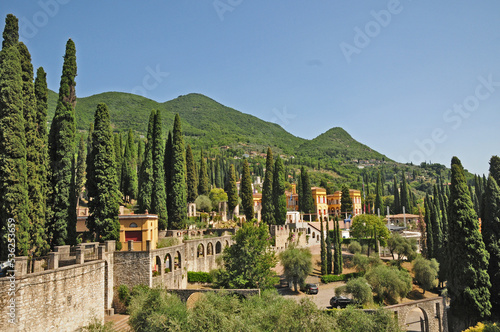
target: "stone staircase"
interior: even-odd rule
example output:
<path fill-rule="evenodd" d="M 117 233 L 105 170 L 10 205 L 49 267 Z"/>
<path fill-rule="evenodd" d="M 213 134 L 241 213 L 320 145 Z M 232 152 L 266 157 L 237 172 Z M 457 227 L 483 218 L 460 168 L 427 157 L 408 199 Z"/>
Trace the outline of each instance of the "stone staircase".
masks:
<path fill-rule="evenodd" d="M 127 332 L 132 331 L 129 325 L 128 326 L 129 315 L 115 314 L 114 315 L 108 316 L 105 317 L 105 323 L 111 322 L 113 323 L 112 327 L 114 331 L 121 332 Z"/>

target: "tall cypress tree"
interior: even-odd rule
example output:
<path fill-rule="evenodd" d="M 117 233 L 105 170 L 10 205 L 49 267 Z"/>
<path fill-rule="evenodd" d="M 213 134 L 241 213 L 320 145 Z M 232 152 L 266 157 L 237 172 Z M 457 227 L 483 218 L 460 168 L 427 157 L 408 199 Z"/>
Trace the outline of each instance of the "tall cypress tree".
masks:
<path fill-rule="evenodd" d="M 139 139 L 139 140 L 137 144 L 137 170 L 140 170 L 142 165 L 144 154 L 144 145 L 143 141 Z"/>
<path fill-rule="evenodd" d="M 375 214 L 379 213 L 377 212 L 383 213 L 383 201 L 382 203 L 383 190 L 380 170 L 379 169 L 377 176 L 376 189 L 375 208 Z"/>
<path fill-rule="evenodd" d="M 321 217 L 320 219 L 320 246 L 320 250 L 321 270 L 321 274 L 323 275 L 327 274 L 327 261 L 326 246 L 325 241 L 323 221 Z"/>
<path fill-rule="evenodd" d="M 229 180 L 227 192 L 228 194 L 228 208 L 230 215 L 233 215 L 235 209 L 238 204 L 238 194 L 236 180 L 235 169 L 234 164 L 230 164 L 229 169 Z"/>
<path fill-rule="evenodd" d="M 121 186 L 122 180 L 122 143 L 121 134 L 119 133 L 115 133 L 114 136 L 114 143 L 115 159 L 114 157 L 116 170 L 115 172 L 117 177 L 117 183 L 119 184 L 119 188 L 120 192 L 122 190 Z"/>
<path fill-rule="evenodd" d="M 75 138 L 76 134 L 75 119 L 75 111 L 76 99 L 75 88 L 76 84 L 75 80 L 77 69 L 75 44 L 70 38 L 66 45 L 66 53 L 65 53 L 58 100 L 54 117 L 51 124 L 49 139 L 49 145 L 51 168 L 51 176 L 53 192 L 51 199 L 52 215 L 52 219 L 49 225 L 49 229 L 52 246 L 62 245 L 74 243 L 76 239 L 72 237 L 76 234 L 76 216 L 75 177 Z"/>
<path fill-rule="evenodd" d="M 108 108 L 105 103 L 99 103 L 97 107 L 94 120 L 94 131 L 92 137 L 92 151 L 89 159 L 91 162 L 88 166 L 87 178 L 89 199 L 89 216 L 87 220 L 87 227 L 89 231 L 95 234 L 96 240 L 102 242 L 108 240 L 113 240 L 117 241 L 117 249 L 121 248 L 120 240 L 119 236 L 120 232 L 120 224 L 118 220 L 119 206 L 119 194 L 116 174 L 115 157 L 114 147 Z"/>
<path fill-rule="evenodd" d="M 484 194 L 485 204 L 484 218 L 482 221 L 482 233 L 487 252 L 488 251 L 490 256 L 488 268 L 488 272 L 491 282 L 491 295 L 492 313 L 500 313 L 500 190 L 494 178 L 490 175 L 488 178 L 486 189 Z"/>
<path fill-rule="evenodd" d="M 49 179 L 49 166 L 48 143 L 47 121 L 48 99 L 48 91 L 46 78 L 46 74 L 43 68 L 39 67 L 37 70 L 37 74 L 34 85 L 34 90 L 36 102 L 36 118 L 35 122 L 37 138 L 35 142 L 35 148 L 38 152 L 38 160 L 36 161 L 38 177 L 40 184 L 40 196 L 41 200 L 40 205 L 42 209 L 43 218 L 42 216 L 36 226 L 36 240 L 32 239 L 32 244 L 35 256 L 40 255 L 45 255 L 49 249 L 47 238 L 46 228 L 47 220 L 50 219 L 50 209 L 47 205 L 47 198 L 50 194 Z"/>
<path fill-rule="evenodd" d="M 127 136 L 127 140 L 125 146 L 122 167 L 122 194 L 130 199 L 135 199 L 137 194 L 137 187 L 138 183 L 137 172 L 137 164 L 135 147 L 134 136 L 132 130 L 130 129 Z"/>
<path fill-rule="evenodd" d="M 153 186 L 153 138 L 154 122 L 156 111 L 152 110 L 150 114 L 148 128 L 146 145 L 145 146 L 144 158 L 141 167 L 139 175 L 138 194 L 138 200 L 137 200 L 139 212 L 144 213 L 146 210 L 151 211 L 152 207 L 151 202 Z"/>
<path fill-rule="evenodd" d="M 432 209 L 429 195 L 427 193 L 425 199 L 424 203 L 425 215 L 425 220 L 427 236 L 426 240 L 427 246 L 427 257 L 425 258 L 430 259 L 435 258 L 434 249 L 434 239 L 433 232 L 432 217 L 431 219 L 432 213 Z"/>
<path fill-rule="evenodd" d="M 195 163 L 191 148 L 191 147 L 188 143 L 186 150 L 186 169 L 187 181 L 186 179 L 187 185 L 187 203 L 192 203 L 196 200 L 197 196 L 198 189 L 197 191 L 197 179 Z"/>
<path fill-rule="evenodd" d="M 326 254 L 327 266 L 326 273 L 331 275 L 332 271 L 332 260 L 333 260 L 331 247 L 332 245 L 332 238 L 330 235 L 329 222 L 327 219 L 326 224 Z"/>
<path fill-rule="evenodd" d="M 349 188 L 345 185 L 342 187 L 341 204 L 341 213 L 353 214 L 352 213 L 353 209 L 353 205 L 352 200 L 350 196 Z"/>
<path fill-rule="evenodd" d="M 87 151 L 84 138 L 82 133 L 79 140 L 76 169 L 75 190 L 75 194 L 77 197 L 77 206 L 79 206 L 79 201 L 83 192 L 86 176 L 86 170 L 87 166 L 86 163 L 87 155 Z"/>
<path fill-rule="evenodd" d="M 5 260 L 9 252 L 7 243 L 9 222 L 13 218 L 16 229 L 16 255 L 21 256 L 27 255 L 30 248 L 30 236 L 29 232 L 27 176 L 25 122 L 23 115 L 23 80 L 20 54 L 17 48 L 18 38 L 18 21 L 16 17 L 10 14 L 6 17 L 6 23 L 3 35 L 3 48 L 0 54 L 0 131 L 1 135 L 0 146 L 0 259 Z"/>
<path fill-rule="evenodd" d="M 267 151 L 266 162 L 266 170 L 265 175 L 262 192 L 262 221 L 271 224 L 275 224 L 274 214 L 273 193 L 273 179 L 274 163 L 273 158 L 272 151 L 269 147 Z"/>
<path fill-rule="evenodd" d="M 285 184 L 286 184 L 283 164 L 282 159 L 278 156 L 276 159 L 274 168 L 273 177 L 273 192 L 274 218 L 276 224 L 280 225 L 284 225 L 286 222 L 287 206 L 285 190 Z"/>
<path fill-rule="evenodd" d="M 242 174 L 240 188 L 240 198 L 241 196 L 243 210 L 247 221 L 253 220 L 254 216 L 253 197 L 251 177 L 249 168 L 249 164 L 246 158 L 243 163 Z"/>
<path fill-rule="evenodd" d="M 173 132 L 169 131 L 165 145 L 164 167 L 165 173 L 165 186 L 167 198 L 167 213 L 169 216 L 173 214 L 174 209 L 173 204 L 171 175 L 172 159 L 172 133 Z"/>
<path fill-rule="evenodd" d="M 299 199 L 302 203 L 300 207 L 302 212 L 309 214 L 313 211 L 314 207 L 314 202 L 313 200 L 311 186 L 308 174 L 305 168 L 303 166 L 301 169 L 301 189 L 299 192 Z M 311 215 L 309 215 L 309 221 L 311 221 Z"/>
<path fill-rule="evenodd" d="M 407 185 L 405 172 L 403 171 L 402 181 L 401 186 L 400 200 L 401 208 L 400 207 L 401 212 L 403 211 L 403 207 L 405 207 L 405 212 L 407 213 L 411 213 L 411 204 L 410 202 L 408 189 Z"/>
<path fill-rule="evenodd" d="M 167 200 L 165 188 L 164 161 L 164 151 L 163 134 L 161 122 L 161 114 L 159 110 L 157 110 L 154 115 L 153 134 L 153 149 L 152 153 L 153 161 L 153 181 L 151 201 L 151 210 L 150 212 L 158 215 L 158 223 L 159 229 L 165 229 L 167 226 L 168 215 L 167 217 L 167 205 L 166 207 Z"/>
<path fill-rule="evenodd" d="M 394 214 L 398 214 L 401 213 L 400 208 L 401 205 L 400 200 L 400 195 L 397 183 L 397 178 L 398 177 L 394 176 L 393 191 L 394 195 L 393 212 Z"/>
<path fill-rule="evenodd" d="M 490 166 L 489 170 L 490 174 L 495 180 L 499 185 L 500 181 L 500 157 L 499 157 L 495 155 L 491 157 L 489 162 Z"/>
<path fill-rule="evenodd" d="M 185 169 L 186 167 L 184 142 L 181 127 L 181 121 L 179 115 L 176 113 L 174 121 L 172 140 L 171 163 L 171 169 L 170 178 L 172 195 L 170 196 L 172 203 L 172 214 L 169 210 L 169 228 L 174 229 L 179 229 L 183 227 L 187 214 L 187 195 L 185 175 Z"/>
<path fill-rule="evenodd" d="M 450 295 L 450 313 L 454 330 L 462 330 L 489 316 L 491 308 L 489 288 L 492 286 L 487 272 L 489 255 L 486 249 L 480 232 L 477 216 L 474 210 L 467 185 L 463 167 L 458 157 L 453 157 L 451 165 L 451 179 L 448 234 L 449 238 L 447 254 L 449 258 L 448 277 L 447 287 Z"/>
<path fill-rule="evenodd" d="M 200 155 L 200 161 L 199 176 L 198 191 L 198 195 L 204 195 L 208 196 L 209 192 L 209 181 L 207 168 L 207 164 L 204 157 L 203 152 L 203 150 L 201 150 Z"/>

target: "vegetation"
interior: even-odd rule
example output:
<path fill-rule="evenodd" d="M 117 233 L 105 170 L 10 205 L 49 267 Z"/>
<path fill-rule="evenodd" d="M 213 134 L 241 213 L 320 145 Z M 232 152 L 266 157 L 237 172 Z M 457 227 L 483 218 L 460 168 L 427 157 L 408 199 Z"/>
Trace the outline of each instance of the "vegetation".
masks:
<path fill-rule="evenodd" d="M 414 239 L 405 238 L 395 232 L 390 239 L 389 237 L 388 243 L 388 247 L 394 259 L 395 259 L 394 254 L 397 254 L 397 261 L 400 266 L 404 258 L 408 261 L 411 261 L 416 258 L 416 240 Z"/>
<path fill-rule="evenodd" d="M 195 282 L 204 283 L 212 283 L 213 279 L 210 273 L 204 272 L 198 272 L 188 271 L 187 274 L 188 282 L 190 282 L 197 283 Z"/>
<path fill-rule="evenodd" d="M 342 286 L 335 289 L 335 293 L 338 297 L 344 294 L 350 294 L 354 300 L 358 303 L 363 305 L 368 304 L 373 302 L 373 296 L 371 287 L 368 283 L 366 279 L 362 277 L 351 279 L 347 282 L 345 286 Z"/>
<path fill-rule="evenodd" d="M 394 267 L 389 267 L 385 265 L 378 265 L 366 273 L 365 277 L 366 279 L 373 289 L 373 291 L 379 299 L 386 299 L 391 302 L 396 302 L 400 298 L 404 298 L 411 291 L 412 285 L 412 279 L 407 270 L 400 270 Z"/>
<path fill-rule="evenodd" d="M 413 261 L 413 271 L 415 275 L 415 281 L 420 285 L 423 290 L 423 294 L 426 290 L 430 290 L 438 285 L 437 279 L 439 268 L 439 263 L 435 259 L 427 260 L 420 256 Z"/>
<path fill-rule="evenodd" d="M 245 159 L 243 163 L 243 167 L 241 180 L 240 191 L 240 195 L 242 203 L 243 211 L 246 217 L 246 220 L 249 221 L 253 219 L 254 215 L 254 208 L 252 186 L 251 178 L 248 161 Z"/>
<path fill-rule="evenodd" d="M 179 115 L 175 115 L 172 138 L 172 142 L 170 176 L 170 186 L 169 190 L 171 193 L 168 198 L 169 198 L 171 207 L 168 212 L 169 229 L 182 229 L 184 224 L 184 219 L 186 218 L 187 204 L 187 191 L 185 177 L 185 171 L 186 167 L 184 141 L 181 126 L 181 121 Z"/>
<path fill-rule="evenodd" d="M 312 271 L 312 254 L 308 248 L 297 248 L 293 245 L 292 245 L 289 247 L 279 255 L 279 257 L 284 269 L 284 273 L 286 280 L 294 285 L 294 291 L 297 292 L 299 286 L 305 283 L 306 278 Z"/>
<path fill-rule="evenodd" d="M 161 239 L 160 239 L 157 244 L 157 249 L 169 247 L 174 246 L 180 244 L 178 239 L 173 237 L 166 237 Z"/>
<path fill-rule="evenodd" d="M 275 210 L 273 200 L 273 177 L 274 167 L 273 156 L 271 148 L 268 148 L 267 152 L 266 161 L 266 169 L 265 176 L 263 184 L 262 197 L 262 208 L 261 217 L 262 221 L 268 224 L 275 224 L 274 211 Z"/>

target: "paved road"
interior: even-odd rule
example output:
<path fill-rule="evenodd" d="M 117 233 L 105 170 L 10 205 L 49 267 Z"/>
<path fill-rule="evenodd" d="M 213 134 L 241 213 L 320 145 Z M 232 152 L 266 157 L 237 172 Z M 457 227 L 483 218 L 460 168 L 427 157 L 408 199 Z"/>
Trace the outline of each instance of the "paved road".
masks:
<path fill-rule="evenodd" d="M 298 302 L 303 298 L 308 298 L 317 305 L 318 309 L 325 309 L 330 307 L 330 301 L 331 297 L 335 296 L 335 288 L 339 287 L 345 284 L 344 282 L 333 282 L 335 283 L 323 284 L 319 284 L 318 294 L 312 295 L 308 295 L 302 292 L 294 292 L 293 289 L 284 288 L 279 290 L 279 293 L 283 295 L 286 298 L 290 298 L 295 300 Z"/>

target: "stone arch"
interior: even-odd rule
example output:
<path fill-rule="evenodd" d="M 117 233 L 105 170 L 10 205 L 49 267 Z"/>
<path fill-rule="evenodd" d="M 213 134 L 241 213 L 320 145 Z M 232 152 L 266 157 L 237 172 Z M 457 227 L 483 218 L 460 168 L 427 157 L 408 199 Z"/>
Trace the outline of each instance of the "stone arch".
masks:
<path fill-rule="evenodd" d="M 404 323 L 408 330 L 414 331 L 429 332 L 429 323 L 428 316 L 426 312 L 423 308 L 416 306 L 409 311 L 406 315 L 405 321 Z"/>
<path fill-rule="evenodd" d="M 213 246 L 212 242 L 209 242 L 207 245 L 207 257 L 208 255 L 212 255 L 214 254 L 213 250 Z"/>
<path fill-rule="evenodd" d="M 229 243 L 227 239 L 225 242 L 225 246 L 224 247 L 230 246 L 229 245 Z"/>
<path fill-rule="evenodd" d="M 155 256 L 155 264 L 153 268 L 153 272 L 158 272 L 156 273 L 161 274 L 162 264 L 162 260 L 160 256 Z"/>
<path fill-rule="evenodd" d="M 174 258 L 174 270 L 182 269 L 181 268 L 182 266 L 181 255 L 179 251 L 177 251 Z"/>
<path fill-rule="evenodd" d="M 170 254 L 168 252 L 165 256 L 164 260 L 165 272 L 166 273 L 172 272 L 172 259 Z"/>
<path fill-rule="evenodd" d="M 215 254 L 220 254 L 222 251 L 222 246 L 220 241 L 217 241 L 215 248 Z"/>
<path fill-rule="evenodd" d="M 202 243 L 200 243 L 197 247 L 197 257 L 203 257 L 205 256 L 205 252 L 204 247 Z"/>
<path fill-rule="evenodd" d="M 196 303 L 198 301 L 205 296 L 202 292 L 195 292 L 190 295 L 186 301 L 186 304 L 187 308 L 192 309 Z"/>

